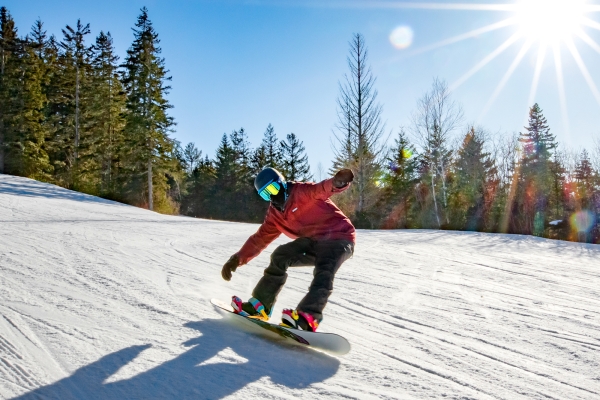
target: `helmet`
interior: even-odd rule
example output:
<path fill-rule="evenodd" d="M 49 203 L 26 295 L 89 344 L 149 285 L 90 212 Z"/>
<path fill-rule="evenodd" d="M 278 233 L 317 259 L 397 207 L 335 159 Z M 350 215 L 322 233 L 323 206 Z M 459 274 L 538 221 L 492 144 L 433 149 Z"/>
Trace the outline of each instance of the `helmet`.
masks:
<path fill-rule="evenodd" d="M 270 167 L 266 167 L 258 173 L 255 179 L 254 184 L 257 191 L 261 196 L 265 200 L 269 201 L 271 195 L 276 195 L 281 189 L 285 190 L 287 186 L 285 179 L 281 173 L 275 169 Z"/>

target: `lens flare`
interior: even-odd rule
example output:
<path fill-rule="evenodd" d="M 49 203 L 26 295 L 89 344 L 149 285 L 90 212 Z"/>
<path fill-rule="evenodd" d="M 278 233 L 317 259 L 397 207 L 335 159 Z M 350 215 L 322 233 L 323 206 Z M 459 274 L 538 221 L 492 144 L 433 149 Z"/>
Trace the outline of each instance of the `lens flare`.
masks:
<path fill-rule="evenodd" d="M 593 213 L 587 210 L 583 210 L 575 213 L 570 217 L 570 225 L 574 228 L 579 232 L 589 232 L 595 222 L 595 217 Z"/>
<path fill-rule="evenodd" d="M 399 26 L 392 31 L 389 38 L 390 42 L 395 48 L 400 49 L 407 49 L 412 45 L 414 34 L 413 30 L 408 26 Z"/>

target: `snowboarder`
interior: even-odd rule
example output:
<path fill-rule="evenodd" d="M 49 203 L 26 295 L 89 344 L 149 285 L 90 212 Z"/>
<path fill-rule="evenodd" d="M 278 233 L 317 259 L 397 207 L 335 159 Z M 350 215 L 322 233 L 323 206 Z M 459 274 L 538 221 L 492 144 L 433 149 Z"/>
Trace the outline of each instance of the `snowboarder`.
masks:
<path fill-rule="evenodd" d="M 355 240 L 355 229 L 351 222 L 330 199 L 331 195 L 345 191 L 353 181 L 354 175 L 350 169 L 342 169 L 332 178 L 316 183 L 287 182 L 281 173 L 272 168 L 265 168 L 256 176 L 254 184 L 259 195 L 270 204 L 264 221 L 256 233 L 249 238 L 238 252 L 231 256 L 222 269 L 222 278 L 228 282 L 238 267 L 247 263 L 255 257 L 282 233 L 294 240 L 276 248 L 271 256 L 270 263 L 252 293 L 252 297 L 246 303 L 236 296 L 232 297 L 232 307 L 236 313 L 265 321 L 269 319 L 278 295 L 286 281 L 288 267 L 305 266 L 314 266 L 314 277 L 308 292 L 295 309 L 284 309 L 282 315 L 282 323 L 292 328 L 315 332 L 323 317 L 322 313 L 332 292 L 334 277 L 341 264 L 353 255 Z"/>

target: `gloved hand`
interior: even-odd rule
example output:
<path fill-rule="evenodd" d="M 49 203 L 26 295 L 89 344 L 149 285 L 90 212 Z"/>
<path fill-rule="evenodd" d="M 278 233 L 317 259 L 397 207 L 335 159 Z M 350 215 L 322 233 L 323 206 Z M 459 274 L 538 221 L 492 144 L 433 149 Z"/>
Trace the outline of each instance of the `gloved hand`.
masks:
<path fill-rule="evenodd" d="M 232 277 L 232 272 L 235 272 L 237 268 L 240 264 L 240 262 L 239 258 L 237 254 L 233 254 L 229 259 L 224 265 L 221 272 L 223 280 L 229 281 Z"/>
<path fill-rule="evenodd" d="M 334 187 L 338 188 L 342 188 L 344 187 L 353 181 L 354 177 L 352 170 L 348 169 L 343 169 L 339 171 L 338 171 L 334 177 L 333 183 Z"/>

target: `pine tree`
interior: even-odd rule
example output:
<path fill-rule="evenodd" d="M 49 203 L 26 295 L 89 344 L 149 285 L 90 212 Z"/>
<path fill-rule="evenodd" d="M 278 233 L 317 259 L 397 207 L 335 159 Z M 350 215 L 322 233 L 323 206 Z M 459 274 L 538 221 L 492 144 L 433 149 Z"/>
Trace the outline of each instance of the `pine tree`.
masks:
<path fill-rule="evenodd" d="M 283 175 L 290 181 L 305 181 L 312 180 L 312 175 L 310 172 L 310 167 L 308 161 L 308 157 L 305 152 L 305 148 L 302 141 L 300 141 L 294 133 L 291 133 L 286 136 L 286 140 L 281 140 L 281 163 Z"/>
<path fill-rule="evenodd" d="M 541 109 L 537 103 L 530 109 L 529 122 L 525 132 L 521 133 L 519 140 L 522 145 L 522 153 L 519 165 L 519 174 L 516 178 L 516 190 L 511 217 L 512 221 L 512 232 L 519 233 L 542 235 L 549 215 L 550 206 L 549 199 L 552 193 L 553 184 L 552 155 L 557 145 Z M 554 175 L 560 172 L 555 167 Z"/>
<path fill-rule="evenodd" d="M 89 79 L 87 98 L 87 119 L 81 139 L 81 151 L 82 165 L 79 172 L 83 175 L 81 180 L 86 182 L 95 193 L 112 198 L 118 197 L 118 189 L 117 184 L 122 161 L 121 149 L 124 145 L 125 107 L 126 98 L 123 87 L 119 79 L 118 68 L 118 57 L 115 53 L 111 35 L 101 31 L 91 51 L 91 73 Z"/>
<path fill-rule="evenodd" d="M 254 152 L 252 156 L 251 164 L 255 173 L 257 173 L 265 167 L 271 167 L 280 170 L 282 169 L 281 160 L 281 150 L 279 141 L 273 127 L 270 123 L 265 130 L 261 144 Z"/>
<path fill-rule="evenodd" d="M 375 209 L 379 211 L 381 223 L 381 227 L 386 229 L 407 228 L 410 224 L 410 203 L 417 180 L 417 176 L 418 160 L 415 156 L 415 148 L 410 142 L 407 135 L 402 128 L 396 138 L 387 158 L 387 167 L 381 181 L 383 189 L 382 194 Z"/>
<path fill-rule="evenodd" d="M 190 178 L 190 183 L 187 195 L 183 197 L 181 205 L 181 210 L 183 214 L 190 216 L 204 218 L 218 218 L 216 211 L 216 204 L 214 196 L 214 192 L 216 188 L 216 171 L 213 163 L 206 155 L 203 160 L 201 159 L 194 169 Z"/>
<path fill-rule="evenodd" d="M 378 195 L 377 182 L 382 172 L 380 160 L 384 148 L 381 142 L 384 134 L 384 126 L 381 121 L 382 106 L 377 101 L 377 91 L 374 86 L 376 80 L 367 62 L 368 54 L 364 38 L 361 34 L 354 34 L 350 46 L 350 53 L 347 60 L 350 74 L 345 76 L 345 82 L 340 85 L 340 94 L 338 98 L 338 121 L 336 137 L 338 147 L 335 150 L 336 157 L 333 163 L 334 168 L 352 168 L 355 173 L 355 183 L 345 195 L 346 201 L 339 201 L 340 205 L 353 215 L 355 222 L 359 224 L 368 224 L 366 215 L 374 204 Z"/>
<path fill-rule="evenodd" d="M 2 118 L 4 157 L 5 172 L 12 174 L 26 176 L 41 180 L 49 180 L 50 166 L 48 156 L 43 148 L 46 135 L 43 122 L 46 99 L 42 89 L 46 78 L 44 61 L 41 57 L 45 34 L 39 21 L 34 25 L 33 30 L 34 39 L 30 36 L 20 40 L 16 35 L 16 30 L 9 14 L 5 12 L 3 16 L 4 23 L 9 29 L 1 36 L 12 39 L 5 44 L 4 55 L 5 59 L 2 78 Z"/>
<path fill-rule="evenodd" d="M 192 175 L 194 170 L 201 160 L 202 152 L 196 147 L 193 142 L 188 143 L 183 151 L 183 155 L 187 171 L 190 176 Z"/>
<path fill-rule="evenodd" d="M 595 189 L 597 177 L 590 160 L 588 152 L 584 149 L 581 154 L 578 162 L 575 168 L 574 175 L 576 192 L 575 197 L 578 204 L 576 209 L 587 209 L 592 208 L 593 196 Z"/>
<path fill-rule="evenodd" d="M 238 130 L 234 130 L 230 136 L 231 145 L 235 155 L 236 180 L 234 197 L 236 214 L 231 217 L 238 221 L 259 222 L 264 218 L 265 204 L 256 193 L 254 186 L 254 179 L 256 172 L 252 162 L 253 153 L 250 148 L 247 134 L 242 127 Z M 268 145 L 266 148 L 270 150 Z"/>
<path fill-rule="evenodd" d="M 74 73 L 72 85 L 74 116 L 73 115 L 74 130 L 73 161 L 76 166 L 78 159 L 78 155 L 81 136 L 81 130 L 82 122 L 81 118 L 82 112 L 82 91 L 88 82 L 90 73 L 90 47 L 85 45 L 85 36 L 90 34 L 90 29 L 89 24 L 83 25 L 79 19 L 78 20 L 75 29 L 68 25 L 62 31 L 64 39 L 60 46 L 64 49 L 65 62 L 69 64 L 70 68 Z"/>
<path fill-rule="evenodd" d="M 83 129 L 87 122 L 87 99 L 85 94 L 90 93 L 89 87 L 91 74 L 90 55 L 90 47 L 85 44 L 85 36 L 89 34 L 89 24 L 83 25 L 79 19 L 74 29 L 68 25 L 62 30 L 63 40 L 59 44 L 52 35 L 45 48 L 48 80 L 44 90 L 48 100 L 48 105 L 46 113 L 46 123 L 49 127 L 49 136 L 46 145 L 54 171 L 54 178 L 57 183 L 63 186 L 76 189 L 82 189 L 86 182 L 80 182 L 79 160 L 80 142 Z"/>
<path fill-rule="evenodd" d="M 159 200 L 162 208 L 170 206 L 166 197 L 167 187 L 166 172 L 173 167 L 173 143 L 168 134 L 174 124 L 173 118 L 167 114 L 167 110 L 172 107 L 165 98 L 171 87 L 165 84 L 171 79 L 165 67 L 165 60 L 160 57 L 161 51 L 158 36 L 148 17 L 148 9 L 143 7 L 135 25 L 133 43 L 127 52 L 127 56 L 123 65 L 124 70 L 123 81 L 127 95 L 126 107 L 128 111 L 125 130 L 126 138 L 128 143 L 126 156 L 130 175 L 127 184 L 130 196 L 134 197 L 133 201 L 141 201 L 139 194 L 145 192 L 148 208 L 153 210 L 155 199 Z M 139 178 L 146 175 L 146 184 Z"/>
<path fill-rule="evenodd" d="M 251 174 L 251 162 L 252 154 L 249 141 L 248 136 L 243 127 L 238 130 L 234 130 L 230 135 L 231 145 L 236 155 L 236 164 L 239 170 L 238 175 L 241 180 L 247 180 Z"/>
<path fill-rule="evenodd" d="M 18 42 L 18 32 L 13 19 L 6 7 L 1 7 L 0 10 L 0 173 L 4 173 L 6 160 L 5 156 L 8 145 L 11 125 L 10 121 L 12 110 L 11 92 L 16 84 L 16 71 L 18 64 L 18 54 L 15 54 Z"/>
<path fill-rule="evenodd" d="M 490 190 L 494 190 L 497 184 L 495 179 L 496 173 L 495 166 L 488 153 L 484 149 L 484 138 L 483 133 L 471 127 L 465 136 L 454 163 L 452 187 L 450 189 L 450 219 L 452 228 L 481 231 L 485 226 L 485 216 L 490 207 L 490 196 L 486 196 Z"/>
<path fill-rule="evenodd" d="M 237 152 L 232 146 L 226 134 L 223 134 L 221 142 L 217 150 L 214 163 L 215 173 L 215 186 L 213 190 L 213 196 L 215 211 L 213 215 L 217 215 L 226 220 L 235 220 L 237 216 L 238 212 L 236 207 L 238 186 L 238 174 L 239 170 L 237 162 L 238 156 Z"/>
<path fill-rule="evenodd" d="M 251 169 L 254 175 L 258 174 L 267 164 L 267 158 L 266 149 L 262 145 L 259 146 L 252 152 L 250 161 Z"/>

